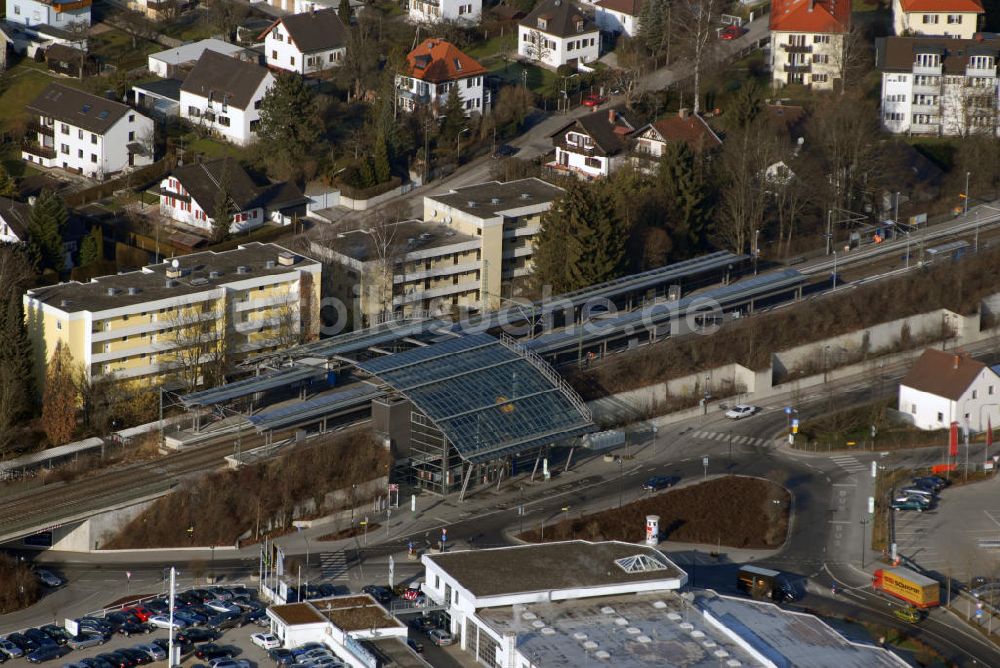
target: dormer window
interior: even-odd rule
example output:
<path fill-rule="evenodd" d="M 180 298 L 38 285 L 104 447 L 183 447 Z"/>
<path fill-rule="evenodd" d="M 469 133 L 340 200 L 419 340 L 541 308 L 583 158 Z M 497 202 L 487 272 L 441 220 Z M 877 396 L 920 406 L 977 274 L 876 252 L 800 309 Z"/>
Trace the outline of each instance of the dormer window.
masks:
<path fill-rule="evenodd" d="M 582 33 L 583 31 L 584 26 L 584 22 L 581 18 L 576 21 L 576 30 L 578 33 Z"/>
<path fill-rule="evenodd" d="M 272 31 L 272 37 L 277 41 L 283 41 L 283 37 L 278 28 L 276 26 Z"/>
<path fill-rule="evenodd" d="M 546 30 L 547 28 L 547 21 L 548 20 L 543 17 L 539 17 L 537 20 L 537 24 L 539 29 Z"/>
<path fill-rule="evenodd" d="M 460 60 L 456 58 L 455 60 L 454 58 L 454 64 L 456 71 L 460 71 L 464 68 L 462 68 L 462 64 Z"/>

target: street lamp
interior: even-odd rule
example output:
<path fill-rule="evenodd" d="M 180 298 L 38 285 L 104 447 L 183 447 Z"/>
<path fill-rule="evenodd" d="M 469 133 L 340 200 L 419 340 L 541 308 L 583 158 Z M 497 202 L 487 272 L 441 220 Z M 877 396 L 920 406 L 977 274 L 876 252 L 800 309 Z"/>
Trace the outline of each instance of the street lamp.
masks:
<path fill-rule="evenodd" d="M 865 540 L 866 528 L 869 522 L 867 515 L 862 515 L 860 522 L 862 526 L 861 539 L 861 568 L 864 569 L 865 567 Z"/>
<path fill-rule="evenodd" d="M 964 214 L 967 218 L 968 210 L 968 206 L 970 194 L 969 192 L 970 176 L 971 172 L 967 170 L 966 175 L 965 183 L 964 202 Z"/>
<path fill-rule="evenodd" d="M 619 474 L 619 510 L 623 505 L 623 466 L 624 460 L 619 457 L 618 462 L 620 471 Z"/>
<path fill-rule="evenodd" d="M 456 164 L 460 164 L 460 147 L 461 135 L 466 132 L 470 132 L 468 128 L 462 128 L 458 133 L 456 139 Z"/>
<path fill-rule="evenodd" d="M 757 275 L 758 271 L 758 263 L 760 250 L 759 245 L 759 229 L 754 229 L 754 242 L 753 255 L 754 271 L 754 275 Z"/>

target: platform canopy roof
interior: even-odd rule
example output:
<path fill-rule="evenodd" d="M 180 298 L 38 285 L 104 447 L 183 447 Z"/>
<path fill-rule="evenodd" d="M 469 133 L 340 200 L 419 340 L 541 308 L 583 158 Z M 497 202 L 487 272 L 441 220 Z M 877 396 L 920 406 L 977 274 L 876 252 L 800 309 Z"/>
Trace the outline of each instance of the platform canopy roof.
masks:
<path fill-rule="evenodd" d="M 524 451 L 533 447 L 579 435 L 595 429 L 590 412 L 577 394 L 542 360 L 508 340 L 500 340 L 486 334 L 475 334 L 359 363 L 358 367 L 376 377 L 406 397 L 441 430 L 463 459 L 477 463 Z"/>

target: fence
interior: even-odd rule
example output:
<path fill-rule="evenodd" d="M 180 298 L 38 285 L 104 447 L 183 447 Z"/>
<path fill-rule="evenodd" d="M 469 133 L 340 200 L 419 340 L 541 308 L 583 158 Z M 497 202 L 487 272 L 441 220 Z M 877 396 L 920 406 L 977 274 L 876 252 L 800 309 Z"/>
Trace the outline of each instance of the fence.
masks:
<path fill-rule="evenodd" d="M 63 198 L 66 206 L 70 208 L 77 207 L 109 197 L 116 191 L 123 188 L 138 189 L 143 189 L 151 183 L 158 181 L 167 175 L 174 165 L 173 157 L 167 156 L 152 164 L 92 187 L 69 194 Z"/>

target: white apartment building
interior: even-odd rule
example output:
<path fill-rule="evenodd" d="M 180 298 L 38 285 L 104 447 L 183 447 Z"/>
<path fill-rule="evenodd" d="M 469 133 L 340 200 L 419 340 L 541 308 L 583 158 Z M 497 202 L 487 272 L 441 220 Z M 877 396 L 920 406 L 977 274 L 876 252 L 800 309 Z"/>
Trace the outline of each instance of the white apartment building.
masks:
<path fill-rule="evenodd" d="M 103 179 L 128 167 L 144 166 L 153 163 L 152 146 L 154 124 L 152 120 L 126 105 L 53 82 L 33 101 L 24 108 L 35 117 L 28 129 L 28 142 L 22 149 L 22 158 L 44 167 L 59 167 L 77 172 L 92 178 Z"/>
<path fill-rule="evenodd" d="M 473 113 L 487 113 L 491 103 L 488 89 L 485 84 L 486 69 L 478 62 L 447 41 L 439 39 L 425 39 L 407 55 L 406 69 L 396 76 L 396 88 L 399 106 L 409 112 L 420 106 L 431 106 L 437 114 L 445 105 L 450 94 L 454 89 L 461 97 L 467 116 Z"/>
<path fill-rule="evenodd" d="M 518 56 L 555 70 L 564 64 L 574 66 L 578 63 L 592 63 L 600 57 L 600 32 L 596 23 L 571 0 L 544 0 L 519 23 Z"/>
<path fill-rule="evenodd" d="M 91 12 L 92 0 L 71 0 L 67 2 L 60 2 L 56 0 L 6 0 L 5 7 L 6 15 L 4 20 L 9 23 L 30 28 L 37 26 L 44 25 L 67 30 L 72 24 L 78 23 L 87 26 L 91 26 Z"/>
<path fill-rule="evenodd" d="M 445 21 L 474 24 L 479 22 L 482 14 L 482 0 L 409 0 L 408 16 L 410 21 L 418 23 L 436 23 Z"/>
<path fill-rule="evenodd" d="M 986 431 L 989 422 L 995 427 L 1000 421 L 1000 375 L 993 369 L 967 356 L 928 348 L 915 362 L 904 378 L 900 382 L 898 398 L 898 410 L 920 429 L 931 430 L 948 429 L 953 421 L 975 432 Z"/>
<path fill-rule="evenodd" d="M 843 0 L 774 0 L 770 17 L 770 51 L 772 82 L 777 87 L 792 84 L 803 85 L 822 90 L 832 90 L 839 79 L 844 65 L 844 36 L 850 28 L 851 4 Z"/>
<path fill-rule="evenodd" d="M 324 71 L 341 65 L 346 54 L 347 30 L 333 8 L 286 16 L 278 19 L 261 35 L 264 41 L 266 61 L 269 67 L 281 69 L 304 75 Z"/>
<path fill-rule="evenodd" d="M 895 134 L 942 135 L 951 136 L 975 133 L 996 133 L 998 129 L 998 96 L 997 59 L 1000 52 L 1000 38 L 965 40 L 946 38 L 914 37 L 888 37 L 876 41 L 877 66 L 882 74 L 881 105 L 882 127 Z"/>
<path fill-rule="evenodd" d="M 895 36 L 940 36 L 964 39 L 972 39 L 978 29 L 979 17 L 985 13 L 981 0 L 893 0 L 892 5 L 894 30 Z"/>
<path fill-rule="evenodd" d="M 206 128 L 225 140 L 244 146 L 253 143 L 260 120 L 259 107 L 267 91 L 276 79 L 266 68 L 212 51 L 207 49 L 201 56 L 181 85 L 179 106 L 181 117 L 192 123 Z"/>
<path fill-rule="evenodd" d="M 598 0 L 594 3 L 595 13 L 595 20 L 599 28 L 603 31 L 615 34 L 621 34 L 631 37 L 635 37 L 639 31 L 640 13 L 644 4 L 642 0 Z"/>
<path fill-rule="evenodd" d="M 28 290 L 23 299 L 25 318 L 40 368 L 51 356 L 58 341 L 64 343 L 89 379 L 112 375 L 117 379 L 148 378 L 191 373 L 181 368 L 203 354 L 208 357 L 216 344 L 225 341 L 235 359 L 273 349 L 291 338 L 311 339 L 318 337 L 321 264 L 276 245 L 251 242 L 229 251 L 197 253 L 146 267 L 134 272 L 99 277 L 85 283 L 71 282 Z"/>

